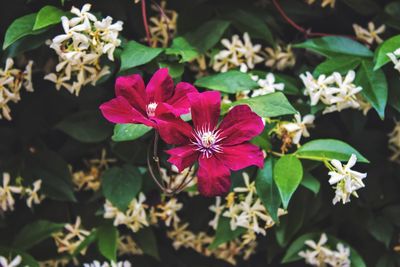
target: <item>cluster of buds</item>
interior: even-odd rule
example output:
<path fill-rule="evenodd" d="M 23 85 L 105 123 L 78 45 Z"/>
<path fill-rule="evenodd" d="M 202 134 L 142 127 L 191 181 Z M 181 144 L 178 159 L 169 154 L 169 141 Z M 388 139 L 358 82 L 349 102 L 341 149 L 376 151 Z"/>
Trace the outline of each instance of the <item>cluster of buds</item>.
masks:
<path fill-rule="evenodd" d="M 362 87 L 356 86 L 353 82 L 355 78 L 355 72 L 351 69 L 343 79 L 341 73 L 335 72 L 330 76 L 321 75 L 316 79 L 309 72 L 300 75 L 305 87 L 304 94 L 309 96 L 311 106 L 316 106 L 320 101 L 327 106 L 326 107 L 323 112 L 323 114 L 337 111 L 341 111 L 348 108 L 361 109 L 360 100 L 359 102 L 358 93 L 362 92 Z"/>
<path fill-rule="evenodd" d="M 343 243 L 338 243 L 335 250 L 330 249 L 327 245 L 328 239 L 324 232 L 317 243 L 313 240 L 306 240 L 305 243 L 311 250 L 309 249 L 299 252 L 299 256 L 305 259 L 305 262 L 313 266 L 322 267 L 328 266 L 337 267 L 350 267 L 351 263 L 350 258 L 350 249 L 342 244 Z"/>
<path fill-rule="evenodd" d="M 29 61 L 24 70 L 13 68 L 14 62 L 12 58 L 7 58 L 4 70 L 0 68 L 0 108 L 1 112 L 0 115 L 0 119 L 4 118 L 11 121 L 11 110 L 8 103 L 12 102 L 16 103 L 21 100 L 20 91 L 23 86 L 28 92 L 33 92 L 32 77 L 32 69 L 33 61 Z"/>
<path fill-rule="evenodd" d="M 216 230 L 221 216 L 229 218 L 231 230 L 235 230 L 239 227 L 246 228 L 246 233 L 242 235 L 243 245 L 250 244 L 256 241 L 257 234 L 266 235 L 266 230 L 274 226 L 275 223 L 258 196 L 256 191 L 255 182 L 251 182 L 248 174 L 243 172 L 243 176 L 245 187 L 236 187 L 227 197 L 227 201 L 225 205 L 221 205 L 221 200 L 218 196 L 216 200 L 216 204 L 210 207 L 210 210 L 215 213 L 214 219 L 208 224 Z M 280 209 L 278 211 L 278 216 L 286 214 L 286 210 Z"/>
<path fill-rule="evenodd" d="M 118 38 L 119 33 L 122 29 L 123 22 L 119 21 L 112 24 L 113 19 L 109 16 L 99 21 L 95 15 L 90 12 L 91 4 L 85 4 L 80 10 L 73 6 L 70 12 L 77 16 L 70 18 L 63 16 L 61 19 L 64 33 L 53 38 L 51 42 L 50 46 L 57 54 L 59 58 L 59 62 L 56 67 L 56 72 L 46 75 L 45 79 L 49 80 L 55 83 L 58 90 L 62 87 L 66 88 L 70 92 L 79 95 L 81 88 L 89 83 L 93 85 L 102 77 L 110 73 L 108 66 L 102 66 L 100 60 L 103 55 L 107 55 L 108 59 L 112 61 L 114 60 L 113 54 L 116 47 L 120 46 L 121 42 Z"/>
<path fill-rule="evenodd" d="M 0 186 L 0 214 L 5 212 L 9 210 L 14 210 L 15 200 L 13 195 L 18 194 L 22 197 L 26 197 L 26 205 L 30 208 L 32 208 L 33 204 L 40 204 L 43 199 L 44 199 L 44 195 L 39 194 L 39 190 L 41 189 L 42 180 L 37 180 L 33 183 L 32 187 L 25 187 L 21 185 L 10 185 L 10 173 L 3 173 L 3 177 L 2 186 Z"/>
<path fill-rule="evenodd" d="M 74 224 L 66 224 L 64 227 L 64 231 L 58 232 L 53 234 L 53 238 L 57 247 L 58 253 L 63 253 L 65 252 L 71 255 L 75 253 L 77 249 L 80 245 L 90 233 L 89 231 L 85 230 L 81 227 L 81 219 L 78 215 Z M 86 253 L 86 249 L 84 249 L 79 252 L 83 255 Z"/>
<path fill-rule="evenodd" d="M 160 13 L 159 15 L 150 17 L 150 23 L 149 28 L 151 35 L 150 43 L 152 47 L 167 47 L 170 41 L 176 33 L 177 29 L 177 23 L 178 13 L 173 10 L 166 9 L 166 1 L 162 1 L 160 6 L 153 4 L 152 9 Z"/>

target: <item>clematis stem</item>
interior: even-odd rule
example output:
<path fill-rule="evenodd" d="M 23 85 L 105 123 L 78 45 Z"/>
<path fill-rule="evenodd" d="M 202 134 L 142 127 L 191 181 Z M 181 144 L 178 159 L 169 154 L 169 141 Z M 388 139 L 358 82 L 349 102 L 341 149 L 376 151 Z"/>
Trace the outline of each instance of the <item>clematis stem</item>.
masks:
<path fill-rule="evenodd" d="M 146 38 L 149 46 L 151 46 L 151 36 L 148 24 L 146 8 L 146 0 L 142 0 L 141 3 L 142 10 L 142 14 L 143 22 L 146 33 Z"/>

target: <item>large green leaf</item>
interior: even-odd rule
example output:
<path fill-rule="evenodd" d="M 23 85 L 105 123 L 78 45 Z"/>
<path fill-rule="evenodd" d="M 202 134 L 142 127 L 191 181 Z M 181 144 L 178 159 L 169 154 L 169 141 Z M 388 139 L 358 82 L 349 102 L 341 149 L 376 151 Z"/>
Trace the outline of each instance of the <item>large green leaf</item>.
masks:
<path fill-rule="evenodd" d="M 118 231 L 116 227 L 115 227 L 111 224 L 107 224 L 100 226 L 97 230 L 97 237 L 98 247 L 101 254 L 110 261 L 116 262 L 117 258 L 117 249 Z"/>
<path fill-rule="evenodd" d="M 87 111 L 81 111 L 73 114 L 67 117 L 55 126 L 56 128 L 62 131 L 78 141 L 89 143 L 100 142 L 107 139 L 111 135 L 112 131 L 112 125 L 107 122 L 101 115 L 100 111 L 96 110 L 91 110 Z"/>
<path fill-rule="evenodd" d="M 130 141 L 135 140 L 142 136 L 146 133 L 150 131 L 152 128 L 141 124 L 116 124 L 114 128 L 114 133 L 112 137 L 112 140 L 117 142 L 124 141 Z"/>
<path fill-rule="evenodd" d="M 152 228 L 148 227 L 144 228 L 141 229 L 141 230 L 134 234 L 133 238 L 137 243 L 144 253 L 155 258 L 156 259 L 160 260 L 159 252 L 158 248 L 157 241 L 155 234 Z"/>
<path fill-rule="evenodd" d="M 314 240 L 316 243 L 319 239 L 322 233 L 309 233 L 301 236 L 294 241 L 289 247 L 286 251 L 284 258 L 282 259 L 282 263 L 288 263 L 303 259 L 298 255 L 299 252 L 307 249 L 308 247 L 303 243 L 307 240 Z M 364 261 L 357 251 L 350 247 L 350 256 L 349 258 L 351 262 L 351 267 L 367 267 Z M 341 243 L 347 246 L 349 246 L 348 244 L 332 236 L 327 235 L 328 239 L 327 245 L 332 249 L 336 249 L 336 244 Z"/>
<path fill-rule="evenodd" d="M 274 167 L 273 176 L 275 182 L 277 186 L 282 200 L 283 206 L 286 209 L 293 194 L 299 185 L 302 179 L 303 175 L 303 168 L 300 160 L 293 155 L 285 155 L 279 159 L 276 163 Z"/>
<path fill-rule="evenodd" d="M 386 40 L 376 49 L 375 54 L 374 61 L 375 63 L 374 70 L 376 70 L 387 64 L 387 63 L 391 61 L 387 54 L 393 52 L 399 48 L 400 48 L 400 35 L 396 35 Z"/>
<path fill-rule="evenodd" d="M 392 224 L 390 223 L 388 219 L 383 216 L 371 216 L 367 222 L 366 227 L 369 232 L 374 238 L 380 242 L 382 242 L 388 249 L 394 233 L 394 228 Z"/>
<path fill-rule="evenodd" d="M 338 72 L 342 74 L 346 73 L 350 70 L 355 70 L 361 62 L 361 60 L 359 57 L 343 56 L 338 56 L 336 57 L 330 58 L 318 65 L 315 69 L 313 73 L 314 76 L 318 76 L 322 74 L 326 74 L 329 75 L 333 73 L 334 72 Z"/>
<path fill-rule="evenodd" d="M 221 216 L 219 219 L 218 224 L 213 242 L 209 245 L 208 249 L 212 250 L 218 248 L 220 245 L 233 240 L 238 237 L 242 234 L 245 233 L 246 229 L 241 227 L 236 228 L 235 230 L 231 230 L 230 223 L 230 219 L 226 217 Z"/>
<path fill-rule="evenodd" d="M 37 14 L 33 28 L 33 30 L 36 30 L 44 28 L 48 26 L 49 26 L 60 23 L 61 19 L 61 17 L 65 15 L 67 13 L 62 10 L 58 9 L 58 8 L 53 6 L 47 5 L 42 8 Z"/>
<path fill-rule="evenodd" d="M 385 109 L 387 101 L 388 93 L 388 86 L 387 81 L 385 75 L 383 71 L 379 69 L 375 71 L 373 69 L 373 63 L 370 61 L 363 61 L 357 74 L 356 80 L 356 84 L 360 85 L 364 89 L 360 92 L 368 101 L 377 112 L 381 119 L 383 119 L 385 114 Z"/>
<path fill-rule="evenodd" d="M 31 248 L 35 245 L 48 238 L 54 233 L 59 231 L 63 229 L 64 224 L 56 223 L 44 220 L 39 220 L 26 225 L 21 230 L 15 237 L 13 243 L 13 247 L 22 250 L 27 250 Z"/>
<path fill-rule="evenodd" d="M 158 48 L 153 48 L 146 46 L 134 41 L 129 41 L 125 46 L 121 54 L 121 71 L 127 70 L 138 66 L 143 65 L 149 62 L 158 56 L 164 49 Z"/>
<path fill-rule="evenodd" d="M 283 93 L 279 92 L 270 94 L 256 97 L 247 99 L 243 99 L 232 103 L 232 106 L 243 104 L 246 104 L 250 106 L 252 110 L 260 116 L 264 118 L 271 117 L 275 117 L 285 115 L 293 114 L 297 113 L 297 112 L 290 103 Z"/>
<path fill-rule="evenodd" d="M 301 185 L 305 187 L 311 191 L 315 194 L 319 194 L 318 193 L 320 189 L 320 182 L 312 175 L 308 172 L 305 172 L 303 176 L 303 178 L 301 182 Z"/>
<path fill-rule="evenodd" d="M 181 57 L 180 63 L 187 62 L 188 62 L 194 59 L 199 56 L 199 53 L 197 49 L 188 42 L 186 38 L 182 37 L 176 37 L 172 42 L 172 43 L 171 47 L 166 49 L 165 53 L 168 55 L 177 55 Z"/>
<path fill-rule="evenodd" d="M 257 176 L 255 182 L 257 193 L 261 200 L 264 205 L 275 222 L 279 222 L 278 213 L 278 209 L 281 203 L 281 199 L 279 191 L 273 178 L 273 157 L 268 157 L 264 165 L 263 169 L 258 170 Z"/>
<path fill-rule="evenodd" d="M 142 176 L 137 168 L 133 167 L 129 165 L 125 165 L 122 167 L 113 167 L 104 171 L 101 177 L 103 194 L 112 204 L 122 211 L 126 210 L 131 201 L 134 199 L 140 190 L 142 185 Z"/>
<path fill-rule="evenodd" d="M 195 85 L 197 86 L 215 90 L 227 93 L 236 93 L 241 91 L 254 89 L 259 87 L 257 83 L 251 79 L 249 75 L 236 70 L 230 70 L 232 71 L 225 72 L 203 77 L 195 81 Z"/>
<path fill-rule="evenodd" d="M 352 154 L 355 154 L 357 157 L 357 161 L 366 163 L 370 162 L 355 149 L 346 143 L 342 141 L 333 139 L 318 139 L 308 142 L 300 147 L 295 153 L 296 156 L 300 158 L 321 161 L 336 159 L 340 161 L 348 161 Z"/>
<path fill-rule="evenodd" d="M 364 57 L 372 57 L 373 53 L 365 46 L 351 39 L 344 37 L 335 37 L 329 36 L 327 37 L 309 39 L 303 43 L 297 44 L 293 47 L 300 48 L 304 48 L 330 58 L 343 55 L 355 56 Z"/>
<path fill-rule="evenodd" d="M 195 30 L 185 35 L 185 37 L 189 42 L 193 46 L 202 53 L 204 53 L 213 47 L 217 43 L 218 43 L 224 33 L 229 26 L 231 22 L 222 20 L 210 20 Z"/>

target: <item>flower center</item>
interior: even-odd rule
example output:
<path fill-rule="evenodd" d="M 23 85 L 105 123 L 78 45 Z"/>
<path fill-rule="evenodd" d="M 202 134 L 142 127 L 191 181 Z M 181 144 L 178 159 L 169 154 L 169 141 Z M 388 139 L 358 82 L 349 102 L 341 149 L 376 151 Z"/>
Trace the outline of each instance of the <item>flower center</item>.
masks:
<path fill-rule="evenodd" d="M 154 117 L 155 115 L 155 111 L 157 107 L 158 104 L 155 102 L 151 102 L 151 103 L 147 105 L 146 110 L 147 115 L 150 117 Z"/>
<path fill-rule="evenodd" d="M 191 143 L 196 146 L 196 150 L 202 153 L 205 157 L 209 158 L 215 153 L 222 153 L 222 148 L 220 144 L 220 142 L 223 138 L 220 137 L 220 131 L 215 129 L 211 130 L 209 126 L 204 126 L 200 129 L 196 129 L 193 133 L 194 139 Z"/>

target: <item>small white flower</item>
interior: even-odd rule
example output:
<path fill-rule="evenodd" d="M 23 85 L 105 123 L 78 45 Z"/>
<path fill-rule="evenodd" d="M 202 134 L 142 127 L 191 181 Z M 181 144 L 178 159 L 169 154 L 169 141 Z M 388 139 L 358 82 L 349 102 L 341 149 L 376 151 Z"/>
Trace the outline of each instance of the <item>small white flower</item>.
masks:
<path fill-rule="evenodd" d="M 372 45 L 375 41 L 378 45 L 384 41 L 380 38 L 379 34 L 385 33 L 384 32 L 386 28 L 385 25 L 381 25 L 380 27 L 376 28 L 374 23 L 369 21 L 368 25 L 368 29 L 363 28 L 359 25 L 353 23 L 353 27 L 357 38 L 358 39 L 370 45 Z"/>
<path fill-rule="evenodd" d="M 13 194 L 21 194 L 22 190 L 22 187 L 18 186 L 13 186 L 9 185 L 10 181 L 10 174 L 8 173 L 3 173 L 3 175 L 2 188 L 0 185 L 0 210 L 2 211 L 13 210 L 15 202 Z"/>
<path fill-rule="evenodd" d="M 400 72 L 400 63 L 399 59 L 400 55 L 400 48 L 399 48 L 394 51 L 386 54 L 392 62 L 394 65 L 394 69 L 395 69 Z"/>
<path fill-rule="evenodd" d="M 315 115 L 309 114 L 301 118 L 301 115 L 297 113 L 297 114 L 294 115 L 295 119 L 295 122 L 283 124 L 282 126 L 292 137 L 292 143 L 296 144 L 300 144 L 300 140 L 302 136 L 305 137 L 309 137 L 310 135 L 307 129 L 307 128 L 312 127 L 315 119 Z"/>
<path fill-rule="evenodd" d="M 22 259 L 23 258 L 19 255 L 17 255 L 14 259 L 9 262 L 8 261 L 6 257 L 0 256 L 0 266 L 3 267 L 16 267 L 20 266 Z"/>
<path fill-rule="evenodd" d="M 221 197 L 216 197 L 216 203 L 213 205 L 209 207 L 209 210 L 216 214 L 214 216 L 214 217 L 209 223 L 210 226 L 215 230 L 216 230 L 218 225 L 219 219 L 224 209 L 224 207 L 225 206 L 221 205 Z"/>
<path fill-rule="evenodd" d="M 273 93 L 276 91 L 283 91 L 284 89 L 284 84 L 282 83 L 275 83 L 275 78 L 274 74 L 270 73 L 268 73 L 265 78 L 266 79 L 258 79 L 257 82 L 260 87 L 261 88 L 253 90 L 252 97 L 260 96 Z"/>
<path fill-rule="evenodd" d="M 26 201 L 28 207 L 31 208 L 33 203 L 36 204 L 40 204 L 44 197 L 39 195 L 38 191 L 41 189 L 42 180 L 38 180 L 33 183 L 33 188 L 27 188 L 26 187 L 25 192 L 28 196 L 27 200 Z"/>

